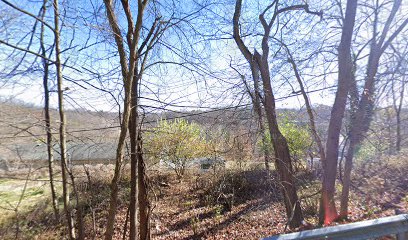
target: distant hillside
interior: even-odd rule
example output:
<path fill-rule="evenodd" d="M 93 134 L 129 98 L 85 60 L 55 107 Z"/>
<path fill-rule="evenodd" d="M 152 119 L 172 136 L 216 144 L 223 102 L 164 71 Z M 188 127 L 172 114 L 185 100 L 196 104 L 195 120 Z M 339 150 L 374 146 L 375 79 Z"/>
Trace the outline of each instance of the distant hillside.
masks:
<path fill-rule="evenodd" d="M 0 102 L 0 160 L 11 159 L 15 160 L 19 158 L 36 160 L 46 157 L 44 141 L 45 137 L 43 115 L 43 109 L 30 105 L 12 102 Z M 102 153 L 95 150 L 91 150 L 91 146 L 103 146 L 100 151 L 104 151 L 107 157 L 111 158 L 114 156 L 115 144 L 119 131 L 118 115 L 114 113 L 85 111 L 86 110 L 69 110 L 67 113 L 67 138 L 68 144 L 71 149 L 81 149 L 90 148 L 86 152 L 75 156 L 83 156 L 82 159 L 100 159 Z M 150 114 L 144 117 L 145 124 L 144 128 L 154 127 L 159 119 L 169 119 L 182 118 L 199 123 L 209 130 L 213 129 L 224 128 L 234 132 L 238 125 L 240 129 L 256 130 L 257 124 L 255 120 L 253 110 L 249 107 L 241 108 L 215 109 L 204 111 L 199 110 L 182 112 L 167 111 L 157 114 Z M 309 119 L 305 110 L 284 109 L 280 109 L 277 114 L 282 117 L 285 116 L 300 125 L 308 124 Z M 317 125 L 324 135 L 330 114 L 330 107 L 322 105 L 315 107 Z M 53 135 L 56 142 L 58 138 L 58 123 L 59 119 L 57 110 L 53 109 L 51 112 Z"/>
<path fill-rule="evenodd" d="M 45 141 L 45 133 L 43 117 L 43 109 L 28 105 L 24 105 L 13 102 L 0 102 L 0 160 L 24 158 L 35 159 L 44 154 L 45 148 L 41 146 L 43 141 Z M 116 114 L 102 112 L 80 111 L 70 111 L 67 111 L 67 140 L 70 145 L 74 143 L 90 144 L 101 143 L 114 143 L 117 137 L 118 129 L 110 127 L 118 125 Z M 58 138 L 58 128 L 59 118 L 57 110 L 53 109 L 51 112 L 51 123 L 55 142 Z"/>
<path fill-rule="evenodd" d="M 147 118 L 149 123 L 154 122 L 154 119 L 167 119 L 184 118 L 190 121 L 196 122 L 204 126 L 211 127 L 217 126 L 230 127 L 237 126 L 237 125 L 250 127 L 251 128 L 256 128 L 257 126 L 253 109 L 249 107 L 244 108 L 214 109 L 206 111 L 189 111 L 181 113 L 175 113 L 170 111 L 164 112 L 154 117 Z M 305 125 L 309 124 L 309 118 L 305 109 L 297 110 L 299 109 L 278 109 L 278 119 L 288 118 L 292 121 L 300 125 Z M 320 130 L 324 132 L 327 128 L 330 117 L 331 107 L 323 105 L 319 105 L 314 108 L 316 124 Z"/>
<path fill-rule="evenodd" d="M 0 102 L 0 135 L 3 136 L 5 135 L 19 137 L 34 134 L 43 134 L 44 132 L 43 125 L 44 127 L 43 117 L 44 119 L 44 113 L 42 108 L 25 105 L 20 105 L 15 103 L 5 102 Z M 81 129 L 100 128 L 117 125 L 117 114 L 102 112 L 96 112 L 81 110 L 66 110 L 67 122 L 67 131 L 69 132 Z M 51 125 L 56 132 L 58 128 L 59 118 L 57 110 L 53 109 L 51 111 Z"/>

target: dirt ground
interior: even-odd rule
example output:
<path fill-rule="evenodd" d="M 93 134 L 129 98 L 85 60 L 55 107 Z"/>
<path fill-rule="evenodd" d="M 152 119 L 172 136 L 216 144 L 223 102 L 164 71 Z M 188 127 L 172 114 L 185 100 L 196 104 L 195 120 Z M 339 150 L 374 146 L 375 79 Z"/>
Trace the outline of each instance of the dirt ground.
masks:
<path fill-rule="evenodd" d="M 308 172 L 302 172 L 297 175 L 299 192 L 305 217 L 305 225 L 298 229 L 287 229 L 286 218 L 274 175 L 260 169 L 253 169 L 244 171 L 210 172 L 202 174 L 190 173 L 180 181 L 171 173 L 150 172 L 152 208 L 151 227 L 153 239 L 256 239 L 282 233 L 319 227 L 317 223 L 317 217 L 320 182 L 319 178 Z M 404 166 L 408 166 L 405 160 L 391 160 L 387 162 L 358 165 L 354 175 L 350 206 L 350 216 L 347 222 L 351 222 L 387 216 L 408 211 L 408 176 Z M 8 220 L 2 220 L 0 227 L 0 239 L 64 239 L 64 228 L 62 224 L 56 224 L 46 200 L 38 197 L 39 187 L 47 188 L 49 185 L 29 184 L 28 193 L 21 202 L 30 202 L 16 215 L 4 208 L 8 205 L 5 201 L 0 202 L 1 215 L 8 214 Z M 81 175 L 78 182 L 85 213 L 84 220 L 87 239 L 101 239 L 103 235 L 109 196 L 110 167 L 92 167 L 90 178 Z M 120 186 L 120 199 L 115 228 L 115 239 L 122 239 L 127 215 L 127 202 L 129 198 L 129 180 L 125 175 Z M 2 199 L 11 192 L 10 185 L 14 181 L 2 179 L 0 183 L 0 195 Z M 16 185 L 13 191 L 21 192 L 21 182 Z"/>

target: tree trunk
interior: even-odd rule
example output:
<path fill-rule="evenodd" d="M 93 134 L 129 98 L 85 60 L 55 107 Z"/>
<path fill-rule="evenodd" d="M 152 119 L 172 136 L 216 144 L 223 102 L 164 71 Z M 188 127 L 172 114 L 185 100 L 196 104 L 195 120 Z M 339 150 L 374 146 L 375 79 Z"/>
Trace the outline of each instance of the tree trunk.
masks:
<path fill-rule="evenodd" d="M 129 122 L 130 108 L 130 90 L 125 85 L 125 97 L 124 101 L 125 103 L 122 121 L 121 126 L 120 134 L 116 151 L 116 157 L 114 175 L 111 182 L 110 187 L 111 191 L 110 198 L 110 202 L 107 219 L 107 224 L 105 232 L 105 240 L 109 240 L 112 239 L 114 232 L 114 226 L 117 207 L 118 190 L 118 185 L 120 177 L 121 167 L 122 169 L 123 153 L 123 149 L 127 133 L 128 126 Z"/>
<path fill-rule="evenodd" d="M 399 152 L 400 152 L 401 148 L 401 139 L 402 141 L 401 132 L 401 112 L 400 110 L 396 112 L 396 151 Z M 401 101 L 402 103 L 402 100 Z"/>
<path fill-rule="evenodd" d="M 135 73 L 135 79 L 132 88 L 132 104 L 131 121 L 129 127 L 130 132 L 131 154 L 131 189 L 130 212 L 130 223 L 131 221 L 130 230 L 131 232 L 130 239 L 137 239 L 137 223 L 136 206 L 138 201 L 139 213 L 139 239 L 144 240 L 150 240 L 150 205 L 148 197 L 148 188 L 145 170 L 145 165 L 143 157 L 141 132 L 139 128 L 138 103 L 138 87 L 143 69 L 138 74 L 136 66 Z M 134 228 L 132 232 L 132 227 Z"/>
<path fill-rule="evenodd" d="M 80 240 L 84 240 L 85 238 L 85 231 L 84 214 L 84 206 L 83 202 L 81 202 L 77 201 L 77 218 L 78 238 L 76 239 Z"/>
<path fill-rule="evenodd" d="M 265 168 L 268 172 L 270 172 L 270 168 L 271 156 L 270 150 L 268 147 L 264 147 L 263 152 L 264 156 L 264 160 Z M 263 119 L 262 117 L 259 121 L 259 128 L 261 132 L 261 137 L 262 145 L 264 146 L 268 146 L 268 140 L 265 131 L 264 123 L 260 121 L 263 121 Z"/>
<path fill-rule="evenodd" d="M 271 30 L 272 24 L 267 25 L 263 15 L 264 13 L 259 16 L 265 32 L 263 36 L 262 45 L 262 56 L 255 50 L 254 54 L 251 53 L 246 46 L 241 38 L 239 28 L 239 19 L 241 14 L 242 0 L 236 0 L 235 10 L 233 18 L 233 37 L 239 49 L 250 65 L 252 73 L 253 75 L 255 70 L 259 70 L 263 85 L 264 101 L 264 105 L 270 133 L 275 154 L 275 166 L 279 174 L 279 178 L 281 185 L 281 191 L 283 195 L 285 207 L 289 225 L 291 228 L 300 226 L 303 219 L 300 203 L 298 200 L 293 173 L 292 164 L 287 141 L 280 131 L 278 126 L 276 114 L 275 99 L 272 91 L 268 59 L 269 53 L 269 35 Z"/>
<path fill-rule="evenodd" d="M 338 86 L 331 114 L 328 131 L 328 135 L 326 145 L 326 159 L 323 165 L 324 171 L 323 175 L 322 190 L 320 205 L 319 221 L 322 223 L 329 224 L 338 217 L 334 200 L 335 190 L 335 183 L 337 172 L 337 166 L 339 147 L 339 138 L 346 106 L 348 93 L 351 85 L 353 64 L 351 57 L 351 41 L 354 27 L 357 4 L 357 0 L 347 0 L 346 11 L 338 53 L 339 74 L 338 75 Z"/>
<path fill-rule="evenodd" d="M 261 138 L 262 144 L 264 147 L 263 151 L 264 157 L 264 161 L 266 170 L 269 172 L 270 168 L 269 164 L 271 159 L 270 155 L 270 151 L 266 146 L 270 145 L 266 142 L 268 141 L 266 136 L 264 123 L 263 114 L 260 97 L 259 78 L 259 70 L 256 66 L 258 65 L 252 63 L 251 70 L 253 78 L 254 88 L 254 96 L 252 96 L 252 100 L 254 107 L 255 111 L 256 111 L 259 128 L 260 134 L 261 132 Z"/>
<path fill-rule="evenodd" d="M 356 145 L 357 144 L 350 140 L 350 144 L 345 158 L 345 163 L 343 180 L 341 198 L 341 202 L 340 217 L 343 218 L 347 218 L 348 212 L 348 206 L 349 192 L 351 184 L 351 172 L 353 164 L 353 157 Z"/>
<path fill-rule="evenodd" d="M 340 216 L 343 218 L 347 218 L 348 214 L 348 204 L 351 181 L 351 174 L 353 162 L 353 158 L 356 150 L 362 141 L 369 128 L 373 113 L 374 103 L 375 75 L 377 73 L 380 55 L 377 44 L 373 43 L 370 53 L 367 70 L 367 74 L 364 89 L 359 101 L 358 108 L 352 116 L 350 125 L 351 125 L 349 136 L 350 140 L 345 160 L 345 165 L 343 183 L 341 198 L 341 203 Z"/>
<path fill-rule="evenodd" d="M 130 212 L 130 239 L 137 239 L 137 216 L 136 212 L 137 206 L 137 200 L 139 203 L 139 210 L 140 216 L 139 233 L 140 239 L 150 239 L 149 212 L 149 208 L 147 192 L 147 184 L 144 183 L 145 179 L 144 178 L 145 171 L 141 147 L 141 133 L 139 127 L 138 102 L 139 94 L 139 86 L 144 70 L 148 54 L 154 41 L 158 36 L 157 32 L 161 25 L 157 25 L 160 18 L 156 18 L 147 36 L 142 45 L 148 45 L 142 61 L 139 61 L 139 53 L 143 49 L 138 49 L 135 57 L 134 80 L 132 85 L 131 116 L 129 128 L 130 133 L 131 155 L 131 181 Z M 139 8 L 139 14 L 142 14 L 144 8 Z M 142 189 L 137 194 L 138 187 Z M 138 63 L 141 62 L 139 71 Z M 151 42 L 147 42 L 151 37 Z M 130 44 L 128 48 L 132 48 Z M 131 39 L 129 36 L 127 40 Z M 143 176 L 140 176 L 141 172 Z"/>
<path fill-rule="evenodd" d="M 111 240 L 113 236 L 116 211 L 117 210 L 118 186 L 123 158 L 123 151 L 131 114 L 132 96 L 132 86 L 133 86 L 135 70 L 137 65 L 137 49 L 143 22 L 143 14 L 148 1 L 139 1 L 137 6 L 138 8 L 138 12 L 136 24 L 134 26 L 130 10 L 129 1 L 121 1 L 128 21 L 128 31 L 127 35 L 129 43 L 129 56 L 127 56 L 124 46 L 124 42 L 117 18 L 114 9 L 114 4 L 112 0 L 104 0 L 104 3 L 110 27 L 115 40 L 119 56 L 124 87 L 124 110 L 121 125 L 120 134 L 116 151 L 116 158 L 114 176 L 111 183 L 111 188 L 110 203 L 107 222 L 107 226 L 105 232 L 105 240 Z"/>
<path fill-rule="evenodd" d="M 139 213 L 139 217 L 140 223 L 139 227 L 140 237 L 141 240 L 150 240 L 150 204 L 148 196 L 148 188 L 145 165 L 143 157 L 142 148 L 141 132 L 139 130 L 137 142 L 138 144 L 137 150 L 138 162 L 138 193 Z"/>
<path fill-rule="evenodd" d="M 58 0 L 54 0 L 54 24 L 55 50 L 56 62 L 55 60 L 57 76 L 58 100 L 58 104 L 60 120 L 59 132 L 60 140 L 61 169 L 62 180 L 63 194 L 63 200 L 65 215 L 66 217 L 68 234 L 70 239 L 75 239 L 75 232 L 73 216 L 72 215 L 69 197 L 69 193 L 67 173 L 66 142 L 66 118 L 64 109 L 63 86 L 62 88 L 63 83 L 61 62 L 60 57 L 61 53 L 60 46 L 59 19 L 59 11 Z"/>
<path fill-rule="evenodd" d="M 285 208 L 288 219 L 289 227 L 294 228 L 300 226 L 303 219 L 300 203 L 298 199 L 293 173 L 293 169 L 287 141 L 280 131 L 278 125 L 276 113 L 275 100 L 272 90 L 270 79 L 269 65 L 265 56 L 261 56 L 256 51 L 255 56 L 256 60 L 259 67 L 263 84 L 264 94 L 264 102 L 266 114 L 273 147 L 274 147 L 275 159 L 275 166 L 278 172 L 281 186 L 281 191 L 283 195 Z"/>
<path fill-rule="evenodd" d="M 130 156 L 131 166 L 131 172 L 130 187 L 131 187 L 129 208 L 130 226 L 130 233 L 129 240 L 137 240 L 137 185 L 138 157 L 139 153 L 137 150 L 138 146 L 137 145 L 137 139 L 138 117 L 138 84 L 137 73 L 135 73 L 134 79 L 132 87 L 131 112 L 130 120 L 129 125 L 129 129 L 131 152 Z"/>
<path fill-rule="evenodd" d="M 269 165 L 271 160 L 270 153 L 270 149 L 267 148 L 268 144 L 268 140 L 265 131 L 265 125 L 263 117 L 263 110 L 261 104 L 261 93 L 259 85 L 260 76 L 259 69 L 254 61 L 254 64 L 250 64 L 251 70 L 254 89 L 254 92 L 252 92 L 246 81 L 242 75 L 242 77 L 248 93 L 251 99 L 252 104 L 253 104 L 256 115 L 256 117 L 258 124 L 259 131 L 261 136 L 262 146 L 264 146 L 263 151 L 265 168 L 269 173 L 270 169 L 270 165 Z"/>
<path fill-rule="evenodd" d="M 391 87 L 393 87 L 392 92 L 393 90 L 394 105 L 394 109 L 396 113 L 396 145 L 395 145 L 397 153 L 398 152 L 400 152 L 401 148 L 401 143 L 402 139 L 401 132 L 401 112 L 403 104 L 405 89 L 405 83 L 404 78 L 401 85 L 399 100 L 399 102 L 397 105 L 397 100 L 395 94 L 394 86 Z M 394 79 L 391 81 L 395 81 Z"/>
<path fill-rule="evenodd" d="M 59 218 L 58 200 L 56 196 L 54 182 L 53 177 L 54 179 L 53 169 L 54 165 L 53 146 L 52 134 L 51 125 L 50 115 L 49 100 L 50 94 L 48 85 L 49 75 L 49 63 L 46 55 L 46 51 L 44 43 L 44 32 L 45 30 L 44 23 L 41 23 L 40 48 L 41 46 L 42 63 L 44 71 L 43 76 L 44 101 L 44 117 L 46 134 L 46 138 L 48 161 L 48 168 L 51 197 L 52 205 L 54 213 L 55 219 L 58 220 Z M 48 1 L 44 0 L 42 8 L 41 18 L 43 21 L 46 11 L 46 5 Z"/>
<path fill-rule="evenodd" d="M 348 153 L 347 151 L 348 158 L 346 158 L 346 164 L 343 188 L 342 192 L 341 211 L 340 213 L 342 217 L 347 217 L 348 209 L 349 188 L 351 179 L 350 179 L 352 167 L 352 162 L 355 151 L 361 143 L 369 128 L 370 123 L 372 119 L 374 106 L 375 94 L 375 79 L 378 69 L 379 61 L 382 54 L 385 50 L 397 36 L 408 24 L 408 19 L 405 19 L 401 24 L 392 34 L 389 33 L 390 27 L 396 14 L 400 8 L 403 0 L 393 1 L 393 5 L 380 35 L 378 35 L 379 12 L 377 8 L 374 13 L 373 30 L 373 36 L 371 40 L 371 47 L 368 61 L 364 87 L 356 113 L 355 117 L 351 119 L 350 143 Z M 376 8 L 380 7 L 377 2 Z M 385 39 L 389 34 L 389 39 Z"/>

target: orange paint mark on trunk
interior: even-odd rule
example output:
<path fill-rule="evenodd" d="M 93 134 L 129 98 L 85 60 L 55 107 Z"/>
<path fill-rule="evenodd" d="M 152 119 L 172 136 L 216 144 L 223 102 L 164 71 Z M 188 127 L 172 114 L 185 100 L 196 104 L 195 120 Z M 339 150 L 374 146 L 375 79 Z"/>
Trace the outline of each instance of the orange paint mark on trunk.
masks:
<path fill-rule="evenodd" d="M 334 208 L 332 207 L 331 207 L 327 197 L 325 194 L 323 197 L 324 216 L 324 225 L 330 225 L 338 216 Z"/>

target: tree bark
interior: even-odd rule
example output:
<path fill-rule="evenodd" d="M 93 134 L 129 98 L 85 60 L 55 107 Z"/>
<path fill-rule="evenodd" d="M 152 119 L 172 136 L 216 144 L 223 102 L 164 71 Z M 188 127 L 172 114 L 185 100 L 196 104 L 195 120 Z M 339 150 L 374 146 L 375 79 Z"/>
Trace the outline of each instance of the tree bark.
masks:
<path fill-rule="evenodd" d="M 254 89 L 254 91 L 251 90 L 246 81 L 244 76 L 238 72 L 235 68 L 231 66 L 238 74 L 240 74 L 243 82 L 246 87 L 247 92 L 251 99 L 252 104 L 253 104 L 258 124 L 258 129 L 260 133 L 262 142 L 264 159 L 265 168 L 269 173 L 270 169 L 270 163 L 271 159 L 270 154 L 270 150 L 267 146 L 270 144 L 267 144 L 268 140 L 265 131 L 265 125 L 263 115 L 263 111 L 261 103 L 261 93 L 259 85 L 260 77 L 259 69 L 255 63 L 250 65 L 251 71 Z"/>
<path fill-rule="evenodd" d="M 133 83 L 132 96 L 132 104 L 131 121 L 129 126 L 131 150 L 131 188 L 130 211 L 130 222 L 134 229 L 130 228 L 130 239 L 137 239 L 137 218 L 136 209 L 137 202 L 139 209 L 139 239 L 144 240 L 150 240 L 150 204 L 148 196 L 148 187 L 146 175 L 146 171 L 142 149 L 142 141 L 141 132 L 139 128 L 139 117 L 137 109 L 138 109 L 138 95 L 137 97 L 139 81 L 143 70 L 137 74 Z"/>
<path fill-rule="evenodd" d="M 54 6 L 54 22 L 55 52 L 56 59 L 55 61 L 57 76 L 58 100 L 58 105 L 60 120 L 59 132 L 60 142 L 61 168 L 62 181 L 63 193 L 63 200 L 65 215 L 66 217 L 68 234 L 70 239 L 75 239 L 75 233 L 74 222 L 71 210 L 69 195 L 68 180 L 67 176 L 66 139 L 66 118 L 64 109 L 63 84 L 61 61 L 60 57 L 61 53 L 60 46 L 59 19 L 59 11 L 58 0 L 54 0 L 53 4 Z"/>
<path fill-rule="evenodd" d="M 123 158 L 123 149 L 127 133 L 127 127 L 129 123 L 130 107 L 130 103 L 129 99 L 130 92 L 129 88 L 125 86 L 125 97 L 124 101 L 125 103 L 122 121 L 121 126 L 120 134 L 116 151 L 116 157 L 114 175 L 111 182 L 110 187 L 111 191 L 110 196 L 110 202 L 107 219 L 107 224 L 105 232 L 105 240 L 109 240 L 112 239 L 114 232 L 115 215 L 116 215 L 117 206 L 118 190 L 119 192 L 118 183 L 119 181 Z"/>
<path fill-rule="evenodd" d="M 351 86 L 352 76 L 352 70 L 353 66 L 351 56 L 351 42 L 355 21 L 357 5 L 357 0 L 347 0 L 346 12 L 342 31 L 341 40 L 338 51 L 338 63 L 339 67 L 338 80 L 338 86 L 331 114 L 328 131 L 328 135 L 326 145 L 326 159 L 323 165 L 324 171 L 322 185 L 322 192 L 320 204 L 319 221 L 322 223 L 329 224 L 338 217 L 334 200 L 335 190 L 335 183 L 337 172 L 337 166 L 339 147 L 339 139 L 347 101 L 347 95 Z"/>
<path fill-rule="evenodd" d="M 56 60 L 55 62 L 57 74 L 58 102 L 59 113 L 60 121 L 59 132 L 60 142 L 61 172 L 62 176 L 63 198 L 64 209 L 67 223 L 67 228 L 70 239 L 75 239 L 75 232 L 71 210 L 69 195 L 67 172 L 66 138 L 66 118 L 64 108 L 63 89 L 63 85 L 62 70 L 60 56 L 60 44 L 59 21 L 59 15 L 58 0 L 54 0 L 54 24 L 55 50 Z"/>
<path fill-rule="evenodd" d="M 44 36 L 45 28 L 42 22 L 41 23 L 40 46 L 41 50 L 43 70 L 44 70 L 43 77 L 44 101 L 44 117 L 46 134 L 46 138 L 48 162 L 49 183 L 50 183 L 51 198 L 55 219 L 58 220 L 59 218 L 58 200 L 56 194 L 54 183 L 54 176 L 53 169 L 54 165 L 53 146 L 50 111 L 49 104 L 50 93 L 48 85 L 49 77 L 49 63 L 47 59 L 47 55 L 45 46 L 44 41 Z M 44 0 L 41 12 L 41 18 L 43 21 L 46 11 L 46 5 L 48 1 Z"/>
<path fill-rule="evenodd" d="M 263 85 L 264 101 L 265 111 L 275 155 L 275 166 L 278 172 L 281 185 L 281 190 L 283 194 L 285 207 L 289 225 L 291 227 L 299 227 L 303 219 L 300 203 L 298 199 L 293 173 L 291 158 L 287 141 L 280 131 L 278 126 L 276 113 L 275 98 L 272 90 L 268 58 L 269 56 L 269 39 L 272 26 L 278 15 L 283 12 L 295 10 L 304 10 L 308 13 L 321 16 L 321 13 L 313 12 L 309 10 L 308 5 L 295 5 L 279 9 L 275 2 L 268 6 L 259 16 L 259 18 L 264 30 L 262 41 L 262 55 L 255 50 L 253 55 L 248 49 L 241 38 L 239 27 L 239 19 L 241 14 L 242 0 L 236 0 L 235 10 L 233 18 L 233 37 L 239 49 L 251 67 L 251 71 L 255 69 L 259 70 Z M 264 17 L 265 12 L 275 6 L 275 11 L 269 23 L 267 23 Z"/>
<path fill-rule="evenodd" d="M 139 131 L 138 136 L 137 142 L 138 170 L 138 195 L 139 211 L 140 227 L 139 225 L 140 239 L 143 240 L 150 240 L 151 236 L 150 235 L 150 204 L 148 196 L 148 188 L 145 165 L 142 152 L 142 146 L 141 131 Z"/>
<path fill-rule="evenodd" d="M 118 190 L 118 185 L 123 159 L 123 150 L 128 129 L 131 112 L 131 104 L 132 88 L 136 64 L 137 48 L 140 37 L 140 33 L 142 25 L 143 15 L 144 9 L 148 1 L 138 1 L 138 16 L 134 31 L 133 29 L 133 25 L 129 25 L 128 36 L 129 45 L 131 46 L 129 49 L 129 62 L 127 59 L 123 40 L 117 18 L 114 9 L 112 0 L 104 0 L 104 3 L 110 27 L 113 33 L 119 55 L 124 85 L 124 109 L 121 124 L 120 134 L 116 151 L 116 157 L 114 175 L 110 186 L 111 190 L 110 199 L 110 204 L 107 219 L 107 224 L 105 232 L 105 240 L 109 240 L 112 239 L 114 232 L 114 226 L 117 207 Z M 129 9 L 128 5 L 124 7 L 125 11 Z"/>
<path fill-rule="evenodd" d="M 368 67 L 365 86 L 356 111 L 352 116 L 350 124 L 351 128 L 350 127 L 349 138 L 350 140 L 345 160 L 345 165 L 341 198 L 341 202 L 340 217 L 347 218 L 348 212 L 348 203 L 351 180 L 351 174 L 354 154 L 364 138 L 364 136 L 368 131 L 373 113 L 374 103 L 374 98 L 375 76 L 377 72 L 380 55 L 376 44 L 373 44 L 368 63 Z"/>
<path fill-rule="evenodd" d="M 127 58 L 122 35 L 116 15 L 114 11 L 113 0 L 104 0 L 104 3 L 110 27 L 113 33 L 119 55 L 125 92 L 124 93 L 124 109 L 116 155 L 116 160 L 114 176 L 111 183 L 110 207 L 109 207 L 107 227 L 105 233 L 105 240 L 109 240 L 112 239 L 114 232 L 114 225 L 117 205 L 118 191 L 118 186 L 123 158 L 123 149 L 127 133 L 130 126 L 132 111 L 137 111 L 137 106 L 132 109 L 132 98 L 133 94 L 137 99 L 137 92 L 133 93 L 132 89 L 134 85 L 137 71 L 138 57 L 138 49 L 143 20 L 143 15 L 149 0 L 138 0 L 137 7 L 137 15 L 136 24 L 133 26 L 133 20 L 130 8 L 129 2 L 125 0 L 121 1 L 126 17 L 128 24 L 127 38 L 129 49 L 129 58 Z M 131 224 L 130 228 L 132 232 L 130 239 L 137 239 L 136 228 L 136 178 L 135 173 L 136 169 L 135 160 L 133 157 L 131 168 L 133 178 L 130 180 L 135 182 L 133 185 L 130 208 L 134 208 L 130 213 Z M 133 115 L 137 120 L 137 115 Z M 133 153 L 137 153 L 137 149 Z"/>
<path fill-rule="evenodd" d="M 394 83 L 395 79 L 392 79 L 392 88 L 393 102 L 394 110 L 396 114 L 396 138 L 395 149 L 398 154 L 401 150 L 401 143 L 402 139 L 401 132 L 401 112 L 403 104 L 405 91 L 405 86 L 406 82 L 404 81 L 405 79 L 405 75 L 404 78 L 401 83 L 399 94 L 399 101 L 397 104 L 397 97 L 395 93 L 396 91 L 394 88 Z"/>
<path fill-rule="evenodd" d="M 270 151 L 267 146 L 268 146 L 267 141 L 268 141 L 266 136 L 264 123 L 262 106 L 261 105 L 259 81 L 259 70 L 256 66 L 258 65 L 254 64 L 251 67 L 252 77 L 253 75 L 254 92 L 254 96 L 252 96 L 252 99 L 255 111 L 256 111 L 259 128 L 259 132 L 260 130 L 262 144 L 264 147 L 263 151 L 265 167 L 268 172 L 270 171 L 270 167 L 269 165 L 271 160 Z"/>
<path fill-rule="evenodd" d="M 283 194 L 286 213 L 290 227 L 293 228 L 300 226 L 303 219 L 300 203 L 298 199 L 293 173 L 293 169 L 288 144 L 286 139 L 280 131 L 277 120 L 275 102 L 275 98 L 271 87 L 269 67 L 267 57 L 262 56 L 255 52 L 255 57 L 260 70 L 264 92 L 264 104 L 270 133 L 275 155 L 275 166 L 278 172 L 281 186 L 281 191 Z"/>
<path fill-rule="evenodd" d="M 133 84 L 132 86 L 131 113 L 129 125 L 129 131 L 131 151 L 130 156 L 131 170 L 130 168 L 131 173 L 130 186 L 131 190 L 130 195 L 129 211 L 130 221 L 130 233 L 129 240 L 136 240 L 138 235 L 137 234 L 137 181 L 138 161 L 139 155 L 137 143 L 137 130 L 139 122 L 138 119 L 138 82 L 137 73 L 135 73 Z"/>
<path fill-rule="evenodd" d="M 369 129 L 373 114 L 375 95 L 376 74 L 378 70 L 379 62 L 381 56 L 385 50 L 408 23 L 408 18 L 386 39 L 387 35 L 389 35 L 389 29 L 394 18 L 403 1 L 399 0 L 395 0 L 380 36 L 377 38 L 377 27 L 379 16 L 378 9 L 375 9 L 373 28 L 373 36 L 371 40 L 371 47 L 369 55 L 365 80 L 364 89 L 361 94 L 360 100 L 355 115 L 351 120 L 351 129 L 349 134 L 350 140 L 349 146 L 347 151 L 341 200 L 341 205 L 340 216 L 343 218 L 347 218 L 348 212 L 348 204 L 351 181 L 351 174 L 354 155 Z"/>
<path fill-rule="evenodd" d="M 142 149 L 141 130 L 140 132 L 141 124 L 138 113 L 139 85 L 143 75 L 149 52 L 154 42 L 159 35 L 160 23 L 158 27 L 159 18 L 156 18 L 147 36 L 141 46 L 138 50 L 136 56 L 136 65 L 134 71 L 134 81 L 132 87 L 132 105 L 131 120 L 129 128 L 130 133 L 131 153 L 131 188 L 130 211 L 130 225 L 131 239 L 136 239 L 137 235 L 137 223 L 136 204 L 139 203 L 139 239 L 150 239 L 150 205 L 148 195 L 148 188 L 145 170 L 145 166 Z M 139 54 L 145 46 L 147 46 L 146 50 L 145 50 L 143 59 L 139 62 Z M 138 17 L 143 14 L 143 9 L 139 9 Z M 140 72 L 137 63 L 142 62 L 140 63 Z"/>

